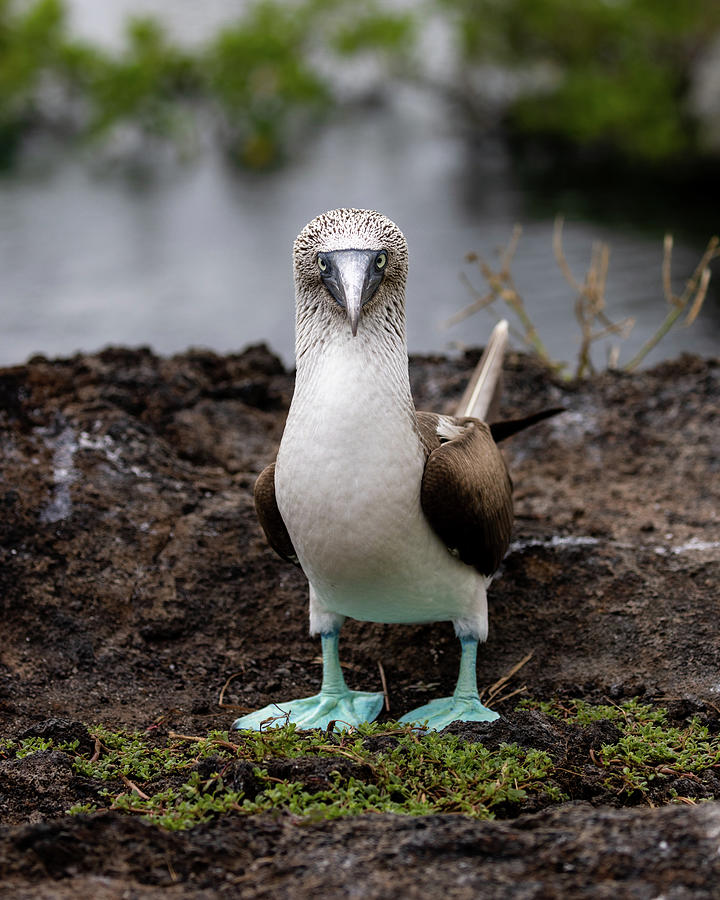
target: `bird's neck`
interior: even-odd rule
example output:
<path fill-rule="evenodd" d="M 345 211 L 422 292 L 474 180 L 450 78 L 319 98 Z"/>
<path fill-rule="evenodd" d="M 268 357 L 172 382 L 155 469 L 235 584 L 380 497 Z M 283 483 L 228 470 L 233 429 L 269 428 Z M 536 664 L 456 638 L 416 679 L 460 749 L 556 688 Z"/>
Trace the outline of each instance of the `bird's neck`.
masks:
<path fill-rule="evenodd" d="M 404 315 L 397 307 L 392 316 L 368 315 L 361 319 L 357 335 L 353 336 L 347 322 L 341 316 L 334 316 L 325 322 L 302 320 L 298 316 L 296 385 L 293 404 L 321 406 L 328 415 L 346 413 L 351 409 L 358 414 L 390 415 L 403 418 L 414 424 L 415 414 L 410 387 Z"/>

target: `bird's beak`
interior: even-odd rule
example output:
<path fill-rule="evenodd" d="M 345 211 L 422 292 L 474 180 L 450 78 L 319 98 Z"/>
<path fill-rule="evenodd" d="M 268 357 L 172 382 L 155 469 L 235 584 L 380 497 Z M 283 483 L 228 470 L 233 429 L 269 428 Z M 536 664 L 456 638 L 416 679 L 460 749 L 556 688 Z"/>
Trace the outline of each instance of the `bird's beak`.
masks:
<path fill-rule="evenodd" d="M 374 295 L 382 279 L 383 273 L 377 271 L 375 264 L 378 251 L 370 250 L 338 250 L 324 254 L 324 258 L 329 266 L 327 275 L 323 276 L 323 281 L 335 300 L 346 312 L 353 336 L 357 335 L 358 326 L 362 309 Z"/>

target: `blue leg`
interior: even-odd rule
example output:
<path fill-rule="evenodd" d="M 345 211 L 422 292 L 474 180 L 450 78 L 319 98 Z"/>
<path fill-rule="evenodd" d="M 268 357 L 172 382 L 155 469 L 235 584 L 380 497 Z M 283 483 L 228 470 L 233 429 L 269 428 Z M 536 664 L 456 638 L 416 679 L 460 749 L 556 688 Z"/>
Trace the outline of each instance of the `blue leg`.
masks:
<path fill-rule="evenodd" d="M 335 631 L 321 636 L 323 664 L 323 675 L 320 693 L 311 697 L 269 705 L 260 710 L 237 719 L 233 724 L 232 729 L 262 730 L 262 727 L 283 725 L 287 720 L 301 728 L 326 728 L 331 720 L 336 720 L 339 727 L 373 721 L 379 713 L 383 703 L 384 695 L 379 693 L 352 691 L 348 689 L 340 665 L 338 648 L 339 632 Z"/>
<path fill-rule="evenodd" d="M 476 664 L 478 641 L 470 637 L 460 639 L 462 652 L 456 689 L 451 697 L 437 699 L 408 713 L 399 720 L 404 723 L 421 724 L 426 723 L 427 727 L 434 730 L 440 730 L 454 721 L 481 721 L 490 722 L 499 718 L 499 714 L 484 706 L 480 700 L 477 687 Z"/>

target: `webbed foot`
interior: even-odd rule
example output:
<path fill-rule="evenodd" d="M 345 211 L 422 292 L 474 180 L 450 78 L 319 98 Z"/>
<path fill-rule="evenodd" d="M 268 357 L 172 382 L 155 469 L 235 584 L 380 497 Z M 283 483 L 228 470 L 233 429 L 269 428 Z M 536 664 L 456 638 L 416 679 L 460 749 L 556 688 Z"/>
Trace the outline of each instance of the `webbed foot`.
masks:
<path fill-rule="evenodd" d="M 343 725 L 350 726 L 373 721 L 379 713 L 384 700 L 384 694 L 350 690 L 345 683 L 340 664 L 338 652 L 338 631 L 321 634 L 323 665 L 323 679 L 319 695 L 273 704 L 235 720 L 232 729 L 260 730 L 264 727 L 293 723 L 301 728 L 326 728 L 331 721 L 336 721 L 341 731 Z"/>
<path fill-rule="evenodd" d="M 477 696 L 459 697 L 452 696 L 434 700 L 402 716 L 399 721 L 408 724 L 426 725 L 427 728 L 437 731 L 441 730 L 454 721 L 476 721 L 491 722 L 500 718 L 498 713 L 484 706 Z"/>
<path fill-rule="evenodd" d="M 422 725 L 427 722 L 426 727 L 433 730 L 441 730 L 454 721 L 472 721 L 491 722 L 499 719 L 499 714 L 485 707 L 480 700 L 477 687 L 476 670 L 476 660 L 478 640 L 472 636 L 461 637 L 461 659 L 456 689 L 452 696 L 436 699 L 408 713 L 399 720 L 401 723 Z"/>
<path fill-rule="evenodd" d="M 384 695 L 380 693 L 354 691 L 347 690 L 339 694 L 320 693 L 314 696 L 270 705 L 235 720 L 232 729 L 261 730 L 262 726 L 269 727 L 282 725 L 287 722 L 292 723 L 303 729 L 314 728 L 326 729 L 330 721 L 336 721 L 338 729 L 342 730 L 342 725 L 353 726 L 365 722 L 371 722 L 377 717 L 383 705 Z"/>

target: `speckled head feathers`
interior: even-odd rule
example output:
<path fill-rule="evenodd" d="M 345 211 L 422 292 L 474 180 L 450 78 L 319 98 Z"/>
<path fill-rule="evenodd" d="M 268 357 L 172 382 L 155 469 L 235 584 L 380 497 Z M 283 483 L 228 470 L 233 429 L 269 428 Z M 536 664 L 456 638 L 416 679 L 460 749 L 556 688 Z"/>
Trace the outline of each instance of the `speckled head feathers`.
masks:
<path fill-rule="evenodd" d="M 326 212 L 313 219 L 303 229 L 294 242 L 294 259 L 296 275 L 306 269 L 315 273 L 317 253 L 345 249 L 386 249 L 389 255 L 388 275 L 404 279 L 407 275 L 408 255 L 407 244 L 401 230 L 389 219 L 377 211 L 351 208 L 341 208 Z"/>
<path fill-rule="evenodd" d="M 313 350 L 317 355 L 330 339 L 356 342 L 356 349 L 367 340 L 377 350 L 386 345 L 394 345 L 407 366 L 405 343 L 405 290 L 408 268 L 408 251 L 404 235 L 391 220 L 376 211 L 347 208 L 328 211 L 310 221 L 296 238 L 293 252 L 296 301 L 296 356 L 299 366 L 304 365 L 307 351 Z M 382 280 L 369 301 L 363 304 L 357 335 L 353 336 L 344 308 L 335 300 L 323 282 L 318 262 L 319 255 L 345 250 L 384 251 L 388 254 Z"/>

